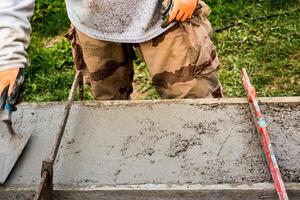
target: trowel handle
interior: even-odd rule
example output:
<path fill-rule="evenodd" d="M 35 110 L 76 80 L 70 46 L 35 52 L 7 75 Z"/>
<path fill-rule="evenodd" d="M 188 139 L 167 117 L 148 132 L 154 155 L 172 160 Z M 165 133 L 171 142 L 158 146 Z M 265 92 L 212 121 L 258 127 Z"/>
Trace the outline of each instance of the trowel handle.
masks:
<path fill-rule="evenodd" d="M 2 121 L 10 123 L 12 122 L 12 115 L 13 109 L 13 105 L 12 105 L 8 103 L 6 103 L 4 109 L 1 119 Z"/>

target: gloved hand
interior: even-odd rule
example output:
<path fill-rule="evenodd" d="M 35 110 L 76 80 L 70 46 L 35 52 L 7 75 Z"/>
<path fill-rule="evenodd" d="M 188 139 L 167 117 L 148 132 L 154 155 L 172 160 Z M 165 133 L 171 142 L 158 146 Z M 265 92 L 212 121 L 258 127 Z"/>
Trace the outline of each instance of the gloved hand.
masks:
<path fill-rule="evenodd" d="M 198 1 L 196 0 L 164 0 L 163 4 L 163 8 L 162 13 L 164 21 L 162 24 L 163 29 L 164 28 L 168 26 L 171 22 L 175 21 L 179 21 L 182 22 L 192 18 L 192 16 L 197 7 Z"/>
<path fill-rule="evenodd" d="M 0 71 L 0 110 L 3 110 L 6 103 L 13 105 L 15 104 L 18 98 L 20 88 L 23 84 L 24 82 L 24 72 L 23 68 L 14 68 L 16 69 L 11 69 L 3 71 Z"/>

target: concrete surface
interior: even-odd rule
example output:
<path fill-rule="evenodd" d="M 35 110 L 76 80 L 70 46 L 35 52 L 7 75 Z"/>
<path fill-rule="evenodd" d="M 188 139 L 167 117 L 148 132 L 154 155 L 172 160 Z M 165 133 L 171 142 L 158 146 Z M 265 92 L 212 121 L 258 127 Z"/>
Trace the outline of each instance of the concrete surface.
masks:
<path fill-rule="evenodd" d="M 92 199 L 93 193 L 101 199 L 107 199 L 104 194 L 110 193 L 104 189 L 109 186 L 112 199 L 131 199 L 138 199 L 139 194 L 143 194 L 146 199 L 168 199 L 172 199 L 171 193 L 179 198 L 194 199 L 195 194 L 207 194 L 204 189 L 193 193 L 185 190 L 180 193 L 168 190 L 174 186 L 216 185 L 232 184 L 239 185 L 247 185 L 247 192 L 240 191 L 246 199 L 253 199 L 249 195 L 269 195 L 270 199 L 274 198 L 274 189 L 259 190 L 259 187 L 249 189 L 254 183 L 268 183 L 272 182 L 263 154 L 259 137 L 255 130 L 248 107 L 244 99 L 229 99 L 210 102 L 206 100 L 185 100 L 177 101 L 82 103 L 78 102 L 73 106 L 63 142 L 55 167 L 55 177 L 56 199 L 71 199 L 72 194 L 78 194 L 87 199 Z M 23 104 L 15 115 L 15 123 L 16 131 L 23 132 L 32 132 L 32 137 L 29 144 L 5 185 L 0 186 L 0 200 L 9 198 L 16 199 L 16 194 L 22 199 L 31 195 L 30 191 L 34 191 L 40 179 L 41 162 L 49 153 L 62 116 L 63 104 L 57 103 L 50 104 Z M 267 100 L 262 105 L 262 109 L 266 116 L 272 140 L 284 181 L 293 185 L 288 192 L 293 195 L 293 199 L 299 199 L 300 193 L 299 185 L 300 179 L 300 102 L 298 97 L 293 99 Z M 170 187 L 160 194 L 166 198 L 153 197 L 151 190 L 143 193 L 139 190 L 135 192 L 120 192 L 112 189 L 121 185 L 149 186 L 153 189 L 155 185 L 165 184 Z M 215 189 L 208 193 L 218 195 L 226 193 L 233 195 L 232 189 Z M 209 199 L 214 196 L 209 196 L 203 199 Z"/>

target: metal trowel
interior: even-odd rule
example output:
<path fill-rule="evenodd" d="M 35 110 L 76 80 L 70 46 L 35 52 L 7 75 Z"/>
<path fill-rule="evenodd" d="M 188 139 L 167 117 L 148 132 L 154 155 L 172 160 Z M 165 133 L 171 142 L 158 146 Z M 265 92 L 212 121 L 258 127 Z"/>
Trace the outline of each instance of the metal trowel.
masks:
<path fill-rule="evenodd" d="M 13 128 L 12 119 L 13 106 L 7 103 L 4 108 L 4 111 L 0 111 L 0 184 L 4 184 L 7 178 L 14 166 L 25 147 L 29 140 L 31 135 L 31 133 L 23 134 L 17 134 Z"/>

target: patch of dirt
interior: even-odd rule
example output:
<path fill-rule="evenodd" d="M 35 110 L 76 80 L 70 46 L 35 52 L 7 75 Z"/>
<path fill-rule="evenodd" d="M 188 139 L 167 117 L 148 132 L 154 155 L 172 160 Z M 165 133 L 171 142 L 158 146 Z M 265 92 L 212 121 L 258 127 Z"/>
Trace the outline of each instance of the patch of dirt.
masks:
<path fill-rule="evenodd" d="M 45 42 L 45 48 L 51 48 L 52 47 L 56 44 L 65 37 L 62 35 L 58 35 Z"/>
<path fill-rule="evenodd" d="M 139 92 L 139 89 L 141 84 L 137 81 L 133 81 L 133 91 L 131 95 L 131 99 L 134 100 L 141 100 L 146 99 L 144 98 L 148 95 L 146 91 L 145 93 Z"/>

